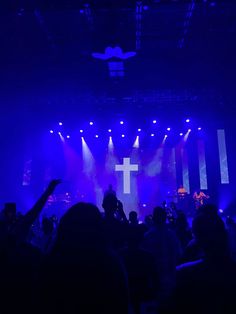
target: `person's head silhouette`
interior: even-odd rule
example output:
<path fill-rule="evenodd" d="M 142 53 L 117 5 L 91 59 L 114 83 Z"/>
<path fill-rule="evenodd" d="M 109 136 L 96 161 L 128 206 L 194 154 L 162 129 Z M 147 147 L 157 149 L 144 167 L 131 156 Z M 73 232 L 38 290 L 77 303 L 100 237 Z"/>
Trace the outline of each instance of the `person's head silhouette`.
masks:
<path fill-rule="evenodd" d="M 138 216 L 136 211 L 131 211 L 129 214 L 129 222 L 132 224 L 138 224 Z"/>
<path fill-rule="evenodd" d="M 201 205 L 203 206 L 199 207 L 198 212 L 198 214 L 202 213 L 205 214 L 216 215 L 217 217 L 218 213 L 218 209 L 216 205 L 212 204 L 204 204 L 206 205 Z"/>
<path fill-rule="evenodd" d="M 166 223 L 166 219 L 167 217 L 165 208 L 157 206 L 157 207 L 154 208 L 153 213 L 153 220 L 154 224 L 158 225 L 162 225 Z"/>
<path fill-rule="evenodd" d="M 16 204 L 14 203 L 5 203 L 4 210 L 3 208 L 3 213 L 5 218 L 8 223 L 12 223 L 16 218 Z"/>
<path fill-rule="evenodd" d="M 226 256 L 228 247 L 227 242 L 227 234 L 223 220 L 218 216 L 214 214 L 205 213 L 201 213 L 197 215 L 193 221 L 192 227 L 193 233 L 198 243 L 204 251 L 207 257 L 211 258 L 212 257 L 214 258 Z"/>
<path fill-rule="evenodd" d="M 113 194 L 108 194 L 104 196 L 102 205 L 105 212 L 105 215 L 108 217 L 113 217 L 116 211 L 118 206 L 118 202 L 117 197 Z"/>
<path fill-rule="evenodd" d="M 98 246 L 102 243 L 103 239 L 103 224 L 102 217 L 97 207 L 93 205 L 88 203 L 84 203 L 80 202 L 72 206 L 61 219 L 59 226 L 58 232 L 57 247 L 66 249 L 70 249 L 87 247 L 89 248 Z"/>

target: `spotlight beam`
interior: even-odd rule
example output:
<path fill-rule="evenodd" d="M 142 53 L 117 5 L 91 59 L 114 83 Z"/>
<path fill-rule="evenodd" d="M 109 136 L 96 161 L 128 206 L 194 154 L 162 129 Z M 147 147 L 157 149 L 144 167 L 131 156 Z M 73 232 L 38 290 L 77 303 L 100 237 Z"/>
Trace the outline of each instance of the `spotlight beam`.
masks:
<path fill-rule="evenodd" d="M 133 148 L 139 148 L 139 136 L 137 135 L 133 145 Z"/>

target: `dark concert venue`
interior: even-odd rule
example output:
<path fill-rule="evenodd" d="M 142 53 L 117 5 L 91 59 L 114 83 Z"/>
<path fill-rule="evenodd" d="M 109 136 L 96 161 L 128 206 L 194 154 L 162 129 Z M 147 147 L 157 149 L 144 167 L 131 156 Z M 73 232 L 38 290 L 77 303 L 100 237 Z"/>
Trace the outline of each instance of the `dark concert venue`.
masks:
<path fill-rule="evenodd" d="M 169 314 L 186 313 L 221 314 L 236 313 L 236 89 L 236 0 L 9 0 L 0 2 L 0 110 L 1 142 L 0 165 L 1 170 L 0 199 L 0 309 L 1 313 L 92 314 Z"/>

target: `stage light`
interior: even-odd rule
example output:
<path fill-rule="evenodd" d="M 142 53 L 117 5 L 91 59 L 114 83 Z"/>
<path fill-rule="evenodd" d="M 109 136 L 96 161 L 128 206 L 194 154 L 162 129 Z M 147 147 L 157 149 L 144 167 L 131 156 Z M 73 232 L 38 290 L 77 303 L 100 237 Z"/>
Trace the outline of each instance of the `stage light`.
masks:
<path fill-rule="evenodd" d="M 84 130 L 80 129 L 80 133 L 83 133 L 83 131 Z"/>
<path fill-rule="evenodd" d="M 153 133 L 152 132 L 151 137 L 154 137 L 155 134 Z"/>
<path fill-rule="evenodd" d="M 168 134 L 164 135 L 164 137 L 162 141 L 162 145 L 164 145 L 167 139 L 168 135 L 166 135 Z"/>
<path fill-rule="evenodd" d="M 58 132 L 58 134 L 62 142 L 65 142 L 65 139 L 61 133 L 62 132 Z"/>
<path fill-rule="evenodd" d="M 67 137 L 68 140 L 70 137 L 70 135 L 65 136 Z"/>
<path fill-rule="evenodd" d="M 92 127 L 93 123 L 91 120 L 89 123 Z"/>
<path fill-rule="evenodd" d="M 190 119 L 186 119 L 186 123 L 189 123 L 190 121 Z"/>
<path fill-rule="evenodd" d="M 48 131 L 52 134 L 55 132 L 52 130 Z"/>
<path fill-rule="evenodd" d="M 184 139 L 184 142 L 187 142 L 189 136 L 191 131 L 191 129 L 187 129 L 189 130 L 185 133 L 184 137 L 183 141 Z"/>
<path fill-rule="evenodd" d="M 141 132 L 141 129 L 139 127 L 138 132 Z"/>
<path fill-rule="evenodd" d="M 183 133 L 178 134 L 181 136 L 183 136 Z"/>
<path fill-rule="evenodd" d="M 146 207 L 148 206 L 144 203 L 143 202 L 142 207 L 146 208 L 144 207 Z"/>
<path fill-rule="evenodd" d="M 82 137 L 81 136 L 82 140 L 81 142 L 82 144 L 82 148 L 83 166 L 83 173 L 87 174 L 86 175 L 86 176 L 91 177 L 92 173 L 94 173 L 95 161 L 93 156 L 84 138 Z"/>
<path fill-rule="evenodd" d="M 200 127 L 198 127 L 198 131 L 201 131 L 203 129 Z"/>
<path fill-rule="evenodd" d="M 124 123 L 124 121 L 120 121 L 120 124 L 123 125 Z"/>
<path fill-rule="evenodd" d="M 61 126 L 64 124 L 61 122 L 58 123 L 60 127 Z"/>
<path fill-rule="evenodd" d="M 139 148 L 139 136 L 137 135 L 133 145 L 133 148 Z"/>
<path fill-rule="evenodd" d="M 109 136 L 109 143 L 108 144 L 109 150 L 113 149 L 114 145 L 113 144 L 112 138 L 113 137 Z"/>
<path fill-rule="evenodd" d="M 123 138 L 126 136 L 123 134 L 120 136 Z"/>
<path fill-rule="evenodd" d="M 170 131 L 172 129 L 169 127 L 168 126 L 167 131 Z"/>
<path fill-rule="evenodd" d="M 219 209 L 219 213 L 223 214 L 224 210 L 223 212 L 223 209 Z"/>
<path fill-rule="evenodd" d="M 100 137 L 96 134 L 95 137 L 96 138 Z"/>
<path fill-rule="evenodd" d="M 108 132 L 111 133 L 113 131 L 110 129 L 108 129 Z"/>
<path fill-rule="evenodd" d="M 156 124 L 158 122 L 155 120 L 153 120 L 153 124 Z"/>

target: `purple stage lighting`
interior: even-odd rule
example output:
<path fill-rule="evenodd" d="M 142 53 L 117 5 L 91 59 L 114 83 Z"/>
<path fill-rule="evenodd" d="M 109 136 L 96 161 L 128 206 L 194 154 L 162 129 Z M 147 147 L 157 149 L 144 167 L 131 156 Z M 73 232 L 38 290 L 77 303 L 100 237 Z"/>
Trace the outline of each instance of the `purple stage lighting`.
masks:
<path fill-rule="evenodd" d="M 139 127 L 138 132 L 141 132 L 141 129 Z"/>
<path fill-rule="evenodd" d="M 91 120 L 89 123 L 92 127 L 93 123 Z"/>
<path fill-rule="evenodd" d="M 126 136 L 123 134 L 120 136 L 123 138 Z"/>
<path fill-rule="evenodd" d="M 80 129 L 80 133 L 83 133 L 83 131 L 84 130 Z"/>
<path fill-rule="evenodd" d="M 200 127 L 198 127 L 198 131 L 201 131 L 203 129 Z"/>
<path fill-rule="evenodd" d="M 95 137 L 96 138 L 100 137 L 96 134 Z"/>
<path fill-rule="evenodd" d="M 172 129 L 169 127 L 168 126 L 167 131 L 170 131 Z"/>
<path fill-rule="evenodd" d="M 53 134 L 55 132 L 52 130 L 50 130 L 50 133 Z"/>
<path fill-rule="evenodd" d="M 58 123 L 60 127 L 61 126 L 64 124 L 61 122 Z"/>
<path fill-rule="evenodd" d="M 188 129 L 189 134 L 191 131 L 191 129 Z"/>
<path fill-rule="evenodd" d="M 181 131 L 180 136 L 183 136 L 183 133 Z"/>
<path fill-rule="evenodd" d="M 123 125 L 124 123 L 124 121 L 120 121 L 120 124 Z"/>
<path fill-rule="evenodd" d="M 190 119 L 186 119 L 186 123 L 189 123 L 190 121 Z"/>
<path fill-rule="evenodd" d="M 113 131 L 110 129 L 108 129 L 108 132 L 111 133 Z"/>
<path fill-rule="evenodd" d="M 156 124 L 158 122 L 155 120 L 153 120 L 153 124 Z"/>
<path fill-rule="evenodd" d="M 151 137 L 154 137 L 155 134 L 153 133 L 152 132 Z"/>
<path fill-rule="evenodd" d="M 168 137 L 167 133 L 164 137 L 166 139 Z"/>
<path fill-rule="evenodd" d="M 70 135 L 65 136 L 67 137 L 68 140 L 70 137 Z"/>

